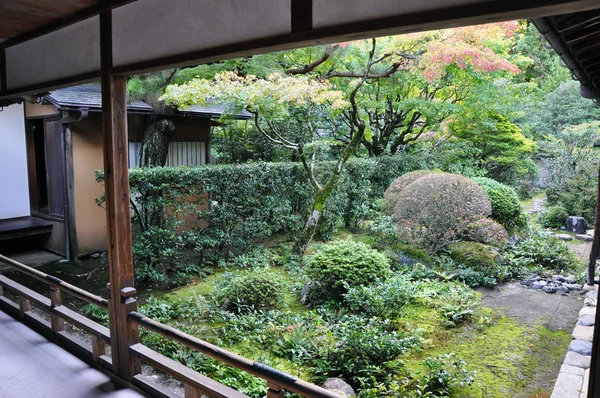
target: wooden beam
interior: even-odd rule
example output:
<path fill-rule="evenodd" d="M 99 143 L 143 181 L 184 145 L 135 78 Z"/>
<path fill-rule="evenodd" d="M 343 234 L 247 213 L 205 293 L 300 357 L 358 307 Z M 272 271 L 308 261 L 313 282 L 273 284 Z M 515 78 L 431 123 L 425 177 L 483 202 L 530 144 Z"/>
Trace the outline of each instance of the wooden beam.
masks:
<path fill-rule="evenodd" d="M 291 0 L 291 27 L 292 33 L 296 32 L 307 31 L 312 30 L 313 26 L 313 4 L 312 0 Z"/>
<path fill-rule="evenodd" d="M 134 366 L 137 362 L 130 355 L 129 346 L 137 337 L 137 326 L 130 328 L 127 319 L 131 301 L 130 293 L 135 294 L 130 215 L 130 200 L 128 166 L 127 96 L 126 90 L 127 82 L 126 77 L 112 75 L 112 21 L 111 10 L 100 13 L 101 63 L 102 107 L 102 125 L 104 141 L 104 172 L 107 224 L 110 290 L 109 311 L 113 372 L 130 383 L 135 374 L 139 372 L 139 368 Z"/>

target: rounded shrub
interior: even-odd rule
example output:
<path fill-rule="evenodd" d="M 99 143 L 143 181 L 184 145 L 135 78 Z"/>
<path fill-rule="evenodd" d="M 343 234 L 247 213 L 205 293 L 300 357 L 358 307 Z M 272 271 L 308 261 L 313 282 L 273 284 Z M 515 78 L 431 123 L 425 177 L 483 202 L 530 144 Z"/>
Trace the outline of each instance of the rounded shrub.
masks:
<path fill-rule="evenodd" d="M 407 173 L 395 179 L 386 190 L 384 193 L 384 210 L 388 215 L 392 215 L 398 200 L 401 192 L 410 184 L 423 177 L 434 174 L 434 171 L 428 170 L 415 170 Z"/>
<path fill-rule="evenodd" d="M 476 177 L 472 179 L 485 191 L 491 203 L 492 209 L 492 218 L 508 228 L 518 228 L 524 226 L 526 222 L 525 215 L 519 200 L 519 196 L 513 188 L 490 178 L 482 177 Z"/>
<path fill-rule="evenodd" d="M 280 275 L 274 272 L 264 268 L 255 268 L 255 269 L 245 272 L 237 276 L 222 288 L 218 295 L 220 300 L 227 309 L 237 311 L 245 307 L 252 307 L 259 310 L 267 310 L 279 308 L 283 302 L 285 294 L 285 284 Z"/>
<path fill-rule="evenodd" d="M 348 288 L 370 284 L 378 280 L 386 279 L 390 271 L 390 265 L 386 256 L 363 243 L 349 240 L 339 240 L 323 246 L 317 251 L 307 268 L 307 274 L 313 280 L 320 283 L 325 289 L 329 298 L 338 299 L 347 292 Z"/>
<path fill-rule="evenodd" d="M 543 227 L 550 228 L 559 228 L 562 226 L 564 226 L 569 215 L 567 209 L 561 204 L 556 204 L 558 205 L 551 206 L 545 209 L 540 215 L 539 220 Z"/>
<path fill-rule="evenodd" d="M 505 228 L 500 224 L 493 220 L 486 218 L 482 218 L 474 223 L 469 227 L 468 236 L 472 241 L 495 246 L 503 246 L 508 242 L 509 236 Z"/>
<path fill-rule="evenodd" d="M 432 251 L 436 251 L 466 232 L 469 226 L 480 219 L 491 214 L 491 204 L 483 189 L 471 179 L 453 174 L 445 173 L 443 174 L 434 174 L 420 178 L 409 185 L 400 193 L 393 216 L 399 225 L 399 230 L 406 232 L 407 237 L 424 239 Z"/>
<path fill-rule="evenodd" d="M 501 262 L 501 257 L 498 251 L 491 247 L 477 242 L 461 241 L 448 245 L 447 249 L 450 256 L 453 260 L 466 266 L 474 270 L 486 272 L 495 267 Z"/>

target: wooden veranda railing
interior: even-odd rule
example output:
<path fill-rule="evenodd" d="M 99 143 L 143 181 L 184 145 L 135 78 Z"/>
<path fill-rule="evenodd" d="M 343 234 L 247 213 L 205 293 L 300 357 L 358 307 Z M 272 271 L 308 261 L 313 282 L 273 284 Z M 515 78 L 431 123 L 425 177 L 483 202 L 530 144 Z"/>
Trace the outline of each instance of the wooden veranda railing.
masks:
<path fill-rule="evenodd" d="M 267 381 L 268 389 L 267 398 L 284 398 L 284 389 L 309 398 L 340 398 L 339 395 L 285 373 L 233 353 L 176 329 L 151 319 L 137 312 L 136 289 L 127 287 L 121 291 L 121 301 L 127 308 L 127 328 L 132 376 L 130 382 L 154 396 L 170 397 L 174 394 L 140 374 L 142 362 L 180 381 L 184 384 L 186 398 L 200 398 L 203 394 L 216 398 L 241 398 L 245 395 L 189 368 L 141 344 L 139 340 L 138 326 L 142 327 L 236 368 L 254 375 Z M 0 262 L 49 286 L 49 298 L 4 276 L 0 274 L 0 309 L 18 318 L 94 365 L 112 371 L 111 358 L 106 355 L 105 345 L 112 343 L 109 329 L 69 309 L 61 304 L 61 291 L 103 309 L 109 309 L 109 300 L 105 299 L 65 282 L 60 279 L 13 260 L 0 254 Z M 91 346 L 78 338 L 66 332 L 65 321 L 89 334 L 92 340 Z M 31 311 L 31 304 L 50 314 L 50 322 Z M 3 295 L 5 289 L 18 298 L 18 303 Z"/>

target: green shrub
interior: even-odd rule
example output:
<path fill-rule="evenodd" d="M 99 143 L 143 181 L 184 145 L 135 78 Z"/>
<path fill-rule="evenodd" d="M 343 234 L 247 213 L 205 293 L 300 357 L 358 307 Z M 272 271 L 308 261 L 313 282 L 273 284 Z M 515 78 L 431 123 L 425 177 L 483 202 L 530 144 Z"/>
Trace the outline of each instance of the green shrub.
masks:
<path fill-rule="evenodd" d="M 448 245 L 447 249 L 449 254 L 452 259 L 468 267 L 478 271 L 485 271 L 495 267 L 500 264 L 501 257 L 498 251 L 491 247 L 477 242 L 461 241 Z"/>
<path fill-rule="evenodd" d="M 384 255 L 370 248 L 365 244 L 347 239 L 335 241 L 329 244 L 320 247 L 308 265 L 307 274 L 313 280 L 322 284 L 332 299 L 339 299 L 347 292 L 348 288 L 370 284 L 378 280 L 385 280 L 390 270 L 389 260 Z"/>
<path fill-rule="evenodd" d="M 506 251 L 503 256 L 505 262 L 511 267 L 524 269 L 541 268 L 558 272 L 573 270 L 577 266 L 577 261 L 574 255 L 564 242 L 552 235 L 549 235 L 543 231 L 531 230 L 524 239 L 517 243 Z"/>
<path fill-rule="evenodd" d="M 384 319 L 392 319 L 400 317 L 403 314 L 404 306 L 412 301 L 418 290 L 418 283 L 410 281 L 408 277 L 404 275 L 397 275 L 384 282 L 379 281 L 370 286 L 361 286 L 350 288 L 344 298 L 344 303 L 351 311 L 368 316 L 375 316 Z"/>
<path fill-rule="evenodd" d="M 525 225 L 526 219 L 518 196 L 515 190 L 511 187 L 490 178 L 482 177 L 476 177 L 472 179 L 485 191 L 491 203 L 492 209 L 492 218 L 500 223 L 507 228 L 519 228 Z"/>
<path fill-rule="evenodd" d="M 266 310 L 278 308 L 282 305 L 285 294 L 285 284 L 282 278 L 279 274 L 264 268 L 257 268 L 236 276 L 229 282 L 217 289 L 217 298 L 226 309 L 238 311 L 249 307 L 259 310 Z"/>
<path fill-rule="evenodd" d="M 384 193 L 384 209 L 387 214 L 390 215 L 394 214 L 394 210 L 400 198 L 401 193 L 406 187 L 420 178 L 434 174 L 434 171 L 428 170 L 415 170 L 407 173 L 395 179 L 386 190 Z"/>
<path fill-rule="evenodd" d="M 559 228 L 565 225 L 569 214 L 566 208 L 562 204 L 558 204 L 544 209 L 540 215 L 539 220 L 543 227 L 550 228 Z"/>
<path fill-rule="evenodd" d="M 395 359 L 420 343 L 421 339 L 415 335 L 406 337 L 403 333 L 393 330 L 389 321 L 382 321 L 374 318 L 370 319 L 352 315 L 342 318 L 333 331 L 336 341 L 330 347 L 325 359 L 321 365 L 320 373 L 329 377 L 341 377 L 355 387 L 359 386 L 363 383 L 370 384 L 377 380 L 381 381 L 388 375 L 390 370 L 386 368 L 386 363 Z"/>
<path fill-rule="evenodd" d="M 403 189 L 398 200 L 392 217 L 398 221 L 400 230 L 404 229 L 403 235 L 410 239 L 416 240 L 423 239 L 433 252 L 437 251 L 461 235 L 467 230 L 469 225 L 491 213 L 491 205 L 484 191 L 472 180 L 462 176 L 444 173 L 431 175 L 420 178 Z"/>
<path fill-rule="evenodd" d="M 196 167 L 160 167 L 129 170 L 132 207 L 134 258 L 139 279 L 155 281 L 168 281 L 177 263 L 182 261 L 183 254 L 192 249 L 197 251 L 196 261 L 206 264 L 244 252 L 253 246 L 257 239 L 263 239 L 275 233 L 294 234 L 301 230 L 314 200 L 314 191 L 308 181 L 308 177 L 301 163 L 282 162 L 278 163 L 259 162 L 233 165 L 208 165 Z M 346 164 L 343 174 L 328 200 L 323 212 L 319 235 L 329 239 L 339 225 L 356 226 L 361 221 L 372 217 L 385 190 L 394 178 L 409 171 L 426 167 L 422 158 L 416 155 L 407 154 L 402 156 L 390 156 L 373 159 L 350 159 Z M 329 172 L 337 163 L 326 161 L 317 164 L 317 176 Z M 96 181 L 103 183 L 104 171 L 96 171 Z M 105 199 L 101 197 L 96 200 L 100 206 Z"/>
<path fill-rule="evenodd" d="M 426 370 L 423 376 L 418 380 L 419 390 L 434 397 L 449 396 L 457 389 L 472 385 L 476 376 L 476 371 L 468 371 L 467 363 L 461 359 L 454 353 L 450 353 L 439 357 L 431 358 L 427 358 L 422 362 Z"/>
<path fill-rule="evenodd" d="M 483 218 L 469 226 L 468 235 L 469 239 L 481 243 L 500 247 L 505 245 L 508 241 L 509 237 L 505 228 L 500 224 L 488 218 Z"/>

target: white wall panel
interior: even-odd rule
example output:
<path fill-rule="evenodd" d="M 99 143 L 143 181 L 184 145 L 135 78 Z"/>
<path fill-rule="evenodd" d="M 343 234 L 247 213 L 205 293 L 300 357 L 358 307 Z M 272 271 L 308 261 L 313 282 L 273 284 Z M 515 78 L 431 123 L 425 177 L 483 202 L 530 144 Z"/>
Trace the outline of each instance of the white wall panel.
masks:
<path fill-rule="evenodd" d="M 449 7 L 479 3 L 481 3 L 494 0 L 367 0 L 313 0 L 313 27 L 318 28 L 336 25 L 399 15 L 403 15 Z"/>
<path fill-rule="evenodd" d="M 26 146 L 24 116 L 24 108 L 22 104 L 16 104 L 3 108 L 0 112 L 0 219 L 26 216 L 30 215 Z"/>
<path fill-rule="evenodd" d="M 159 0 L 139 0 L 130 4 L 113 10 L 113 59 L 116 66 L 210 48 L 218 46 L 276 35 L 290 33 L 291 27 L 290 0 L 255 0 L 251 1 L 229 0 L 173 0 L 169 1 Z"/>
<path fill-rule="evenodd" d="M 6 49 L 7 67 L 7 81 L 8 89 L 23 87 L 86 73 L 98 71 L 100 66 L 99 17 L 92 17 L 59 30 L 20 44 L 10 47 Z"/>

